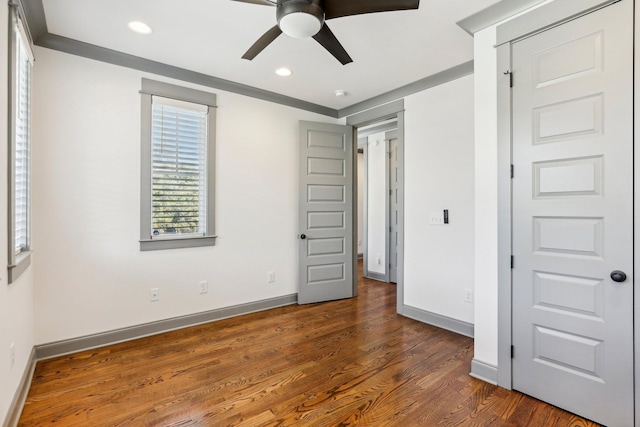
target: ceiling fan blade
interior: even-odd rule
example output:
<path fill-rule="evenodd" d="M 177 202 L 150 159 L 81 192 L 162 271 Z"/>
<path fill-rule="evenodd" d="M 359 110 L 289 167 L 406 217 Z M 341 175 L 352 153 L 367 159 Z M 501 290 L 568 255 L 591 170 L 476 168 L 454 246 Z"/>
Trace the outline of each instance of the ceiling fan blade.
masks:
<path fill-rule="evenodd" d="M 415 9 L 419 7 L 419 0 L 333 0 L 325 0 L 325 4 L 324 8 L 325 14 L 325 19 L 330 19 L 347 16 L 370 13 Z"/>
<path fill-rule="evenodd" d="M 279 36 L 282 32 L 277 25 L 269 30 L 254 43 L 242 57 L 243 59 L 252 60 L 263 50 Z"/>
<path fill-rule="evenodd" d="M 276 6 L 278 4 L 274 1 L 264 0 L 232 0 L 234 1 L 248 3 L 262 5 L 272 6 Z"/>
<path fill-rule="evenodd" d="M 319 32 L 312 37 L 320 44 L 339 61 L 344 65 L 353 61 L 346 51 L 329 28 L 326 23 L 325 23 Z"/>

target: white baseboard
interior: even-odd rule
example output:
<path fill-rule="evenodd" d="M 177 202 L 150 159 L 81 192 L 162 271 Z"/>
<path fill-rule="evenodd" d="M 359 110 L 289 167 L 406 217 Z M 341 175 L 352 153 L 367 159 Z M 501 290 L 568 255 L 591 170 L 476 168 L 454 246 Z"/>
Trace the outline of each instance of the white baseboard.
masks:
<path fill-rule="evenodd" d="M 118 343 L 205 323 L 251 313 L 297 303 L 297 293 L 284 296 L 237 305 L 208 311 L 129 327 L 90 335 L 36 346 L 36 361 L 60 356 L 90 349 Z"/>
<path fill-rule="evenodd" d="M 474 358 L 471 364 L 471 369 L 470 376 L 494 385 L 497 385 L 498 375 L 498 371 L 497 366 L 491 365 L 483 362 Z"/>
<path fill-rule="evenodd" d="M 404 305 L 400 314 L 413 319 L 457 333 L 472 338 L 474 337 L 474 325 L 472 324 L 445 316 L 430 312 L 410 306 Z"/>
<path fill-rule="evenodd" d="M 21 413 L 28 394 L 35 369 L 36 363 L 37 361 L 35 347 L 30 354 L 29 359 L 17 390 L 11 403 L 6 417 L 2 425 L 4 427 L 17 427 Z"/>

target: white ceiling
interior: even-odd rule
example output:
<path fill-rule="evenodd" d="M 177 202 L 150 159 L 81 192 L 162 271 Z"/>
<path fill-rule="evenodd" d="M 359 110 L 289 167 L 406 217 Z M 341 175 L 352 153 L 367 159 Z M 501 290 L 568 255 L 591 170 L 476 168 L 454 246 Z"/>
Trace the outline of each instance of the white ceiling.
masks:
<path fill-rule="evenodd" d="M 275 8 L 226 0 L 42 0 L 49 33 L 69 38 L 285 95 L 335 109 L 340 109 L 371 98 L 473 59 L 473 38 L 455 23 L 499 1 L 498 0 L 421 0 L 419 9 L 352 16 L 328 20 L 327 24 L 355 62 L 343 66 L 313 39 L 294 39 L 281 35 L 251 62 L 240 58 L 259 37 L 276 23 Z M 154 28 L 150 36 L 136 35 L 126 25 L 133 20 L 141 20 Z M 294 74 L 287 78 L 276 76 L 274 70 L 284 66 L 290 68 Z M 347 97 L 336 97 L 334 93 L 338 88 L 347 91 Z"/>

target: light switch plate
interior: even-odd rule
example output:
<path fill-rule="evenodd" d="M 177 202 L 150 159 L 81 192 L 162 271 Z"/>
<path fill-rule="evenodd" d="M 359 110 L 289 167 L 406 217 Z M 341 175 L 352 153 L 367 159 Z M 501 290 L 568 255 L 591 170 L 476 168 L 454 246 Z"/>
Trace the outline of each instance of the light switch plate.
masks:
<path fill-rule="evenodd" d="M 430 215 L 430 224 L 433 225 L 443 225 L 444 223 L 444 216 L 442 211 L 437 211 L 439 212 L 432 212 Z"/>

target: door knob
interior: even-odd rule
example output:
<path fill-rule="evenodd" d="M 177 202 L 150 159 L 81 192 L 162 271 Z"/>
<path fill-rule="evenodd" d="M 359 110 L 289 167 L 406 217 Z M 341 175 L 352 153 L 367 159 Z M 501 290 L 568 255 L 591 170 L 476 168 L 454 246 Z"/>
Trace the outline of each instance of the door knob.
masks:
<path fill-rule="evenodd" d="M 306 239 L 307 236 L 305 234 L 301 234 L 300 237 L 300 239 L 304 239 L 302 240 Z"/>
<path fill-rule="evenodd" d="M 625 273 L 621 271 L 617 270 L 615 270 L 611 272 L 610 276 L 613 281 L 618 282 L 622 282 L 626 281 L 627 277 Z"/>

